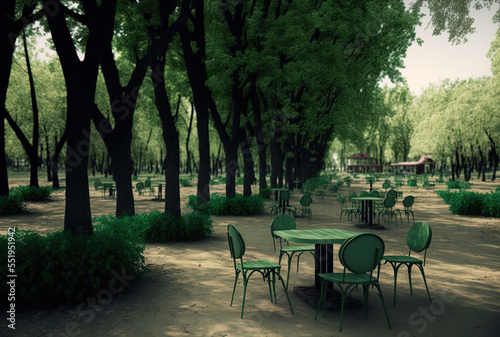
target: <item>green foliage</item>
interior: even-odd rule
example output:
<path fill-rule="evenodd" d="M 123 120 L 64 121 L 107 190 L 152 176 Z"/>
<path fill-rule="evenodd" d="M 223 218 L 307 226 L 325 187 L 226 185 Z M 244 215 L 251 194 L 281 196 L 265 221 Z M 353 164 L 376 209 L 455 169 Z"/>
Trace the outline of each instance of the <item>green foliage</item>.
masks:
<path fill-rule="evenodd" d="M 272 193 L 271 188 L 262 188 L 260 189 L 259 190 L 259 196 L 264 199 L 269 199 Z"/>
<path fill-rule="evenodd" d="M 12 195 L 12 194 L 8 196 L 0 196 L 0 215 L 9 215 L 21 213 L 25 208 L 25 204 L 21 196 L 17 195 Z"/>
<path fill-rule="evenodd" d="M 500 185 L 498 185 L 495 190 L 496 193 L 500 193 Z"/>
<path fill-rule="evenodd" d="M 181 178 L 179 180 L 180 185 L 184 187 L 190 187 L 191 185 L 190 181 L 189 179 Z"/>
<path fill-rule="evenodd" d="M 104 226 L 115 232 L 124 232 L 135 236 L 143 242 L 164 242 L 193 241 L 208 237 L 212 234 L 212 219 L 207 215 L 196 212 L 182 215 L 181 218 L 176 218 L 170 214 L 166 214 L 162 212 L 155 211 L 148 214 L 137 214 L 133 216 L 116 217 L 111 215 L 95 218 L 93 222 L 97 222 L 99 226 Z"/>
<path fill-rule="evenodd" d="M 10 193 L 14 195 L 19 195 L 23 201 L 41 201 L 50 199 L 50 196 L 53 190 L 52 187 L 48 186 L 37 187 L 31 186 L 21 186 L 17 187 L 10 188 Z"/>
<path fill-rule="evenodd" d="M 451 180 L 446 182 L 446 187 L 447 185 L 448 189 L 469 189 L 471 185 L 472 184 L 468 182 L 464 182 L 457 180 Z"/>
<path fill-rule="evenodd" d="M 119 231 L 103 226 L 96 229 L 92 236 L 82 235 L 73 235 L 67 231 L 60 231 L 43 235 L 30 231 L 16 229 L 15 238 L 15 272 L 8 270 L 7 255 L 7 250 L 12 243 L 7 235 L 0 236 L 0 246 L 2 250 L 0 272 L 4 276 L 12 274 L 17 275 L 15 300 L 17 308 L 46 307 L 75 303 L 91 298 L 103 301 L 112 300 L 107 296 L 97 296 L 101 290 L 116 293 L 123 290 L 130 280 L 142 274 L 145 269 L 145 263 L 143 253 L 144 247 L 136 236 L 126 231 Z M 3 294 L 8 294 L 8 285 L 3 277 L 0 288 Z M 125 280 L 122 275 L 130 276 Z M 7 301 L 6 295 L 1 301 Z"/>
<path fill-rule="evenodd" d="M 197 196 L 191 195 L 189 198 L 187 206 L 193 210 L 197 210 L 206 214 L 219 215 L 217 216 L 225 215 L 240 216 L 260 214 L 264 213 L 264 205 L 262 197 L 258 195 L 254 195 L 247 197 L 237 194 L 232 198 L 227 198 L 224 196 L 220 196 L 216 193 L 212 194 L 209 202 L 205 203 Z"/>
<path fill-rule="evenodd" d="M 226 178 L 224 177 L 215 177 L 211 179 L 209 183 L 210 185 L 214 185 L 225 184 L 226 182 Z"/>
<path fill-rule="evenodd" d="M 448 190 L 446 191 L 438 191 L 436 192 L 446 203 L 450 205 L 450 210 L 453 214 L 462 215 L 475 215 L 500 218 L 500 193 L 479 193 L 462 190 L 453 192 Z"/>

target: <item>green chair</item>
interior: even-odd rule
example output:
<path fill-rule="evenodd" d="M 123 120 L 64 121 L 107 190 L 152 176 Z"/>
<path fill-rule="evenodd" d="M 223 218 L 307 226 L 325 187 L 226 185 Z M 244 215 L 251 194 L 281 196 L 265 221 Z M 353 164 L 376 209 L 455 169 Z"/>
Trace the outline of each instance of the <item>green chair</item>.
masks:
<path fill-rule="evenodd" d="M 386 192 L 385 197 L 391 197 L 395 199 L 396 201 L 398 197 L 398 194 L 396 190 L 392 189 L 391 189 Z"/>
<path fill-rule="evenodd" d="M 408 269 L 410 292 L 412 294 L 411 270 L 413 265 L 415 265 L 420 269 L 424 282 L 430 302 L 432 303 L 431 297 L 428 288 L 423 267 L 425 264 L 427 250 L 431 242 L 432 236 L 432 231 L 430 226 L 424 222 L 419 222 L 411 227 L 407 234 L 407 245 L 409 248 L 409 252 L 408 256 L 404 255 L 401 256 L 397 255 L 384 256 L 385 263 L 390 263 L 394 271 L 394 307 L 396 304 L 396 296 L 397 274 L 399 269 L 402 265 L 406 265 Z M 412 251 L 419 253 L 424 251 L 424 258 L 423 260 L 410 256 Z"/>
<path fill-rule="evenodd" d="M 276 291 L 275 287 L 276 275 L 282 284 L 292 313 L 293 314 L 292 306 L 283 279 L 280 274 L 281 266 L 278 264 L 268 260 L 262 259 L 249 262 L 244 262 L 243 257 L 245 253 L 245 243 L 239 231 L 233 225 L 228 225 L 227 232 L 229 246 L 231 257 L 233 260 L 235 271 L 235 279 L 230 306 L 232 305 L 239 275 L 241 274 L 243 278 L 243 286 L 244 286 L 241 318 L 243 318 L 247 285 L 249 280 L 253 273 L 258 272 L 263 276 L 264 281 L 267 281 L 271 298 L 271 302 L 273 302 L 273 292 L 274 294 L 274 303 L 277 303 L 276 298 Z"/>
<path fill-rule="evenodd" d="M 363 289 L 363 305 L 365 317 L 367 317 L 367 306 L 369 287 L 371 286 L 377 288 L 379 297 L 380 297 L 389 327 L 391 328 L 381 288 L 377 277 L 373 276 L 373 271 L 378 267 L 377 276 L 380 268 L 380 262 L 383 256 L 385 249 L 384 241 L 377 235 L 370 233 L 362 233 L 347 240 L 342 244 L 339 250 L 339 259 L 344 268 L 342 273 L 322 273 L 318 274 L 321 279 L 321 293 L 319 302 L 317 307 L 315 319 L 317 318 L 318 312 L 321 305 L 325 300 L 328 282 L 338 285 L 340 289 L 341 300 L 340 326 L 339 331 L 342 331 L 343 312 L 346 299 L 359 284 Z M 323 317 L 325 314 L 325 305 L 323 308 Z"/>
<path fill-rule="evenodd" d="M 352 207 L 359 208 L 360 208 L 361 204 L 361 203 L 362 202 L 353 200 L 353 198 L 356 198 L 357 196 L 356 192 L 354 191 L 350 191 L 349 194 L 349 200 L 351 203 Z"/>
<path fill-rule="evenodd" d="M 393 216 L 394 217 L 397 225 L 397 216 L 398 210 L 394 210 L 393 208 L 396 202 L 394 198 L 392 197 L 386 197 L 383 202 L 383 209 L 379 212 L 378 217 L 378 221 L 380 224 L 380 216 L 386 217 L 389 218 L 389 216 L 391 221 Z"/>
<path fill-rule="evenodd" d="M 305 252 L 310 252 L 314 257 L 315 245 L 289 246 L 289 242 L 287 240 L 285 245 L 283 245 L 282 238 L 275 235 L 274 233 L 275 231 L 296 229 L 296 224 L 295 220 L 290 215 L 282 214 L 273 219 L 271 226 L 271 232 L 273 240 L 274 250 L 276 251 L 275 239 L 279 239 L 280 247 L 279 264 L 281 265 L 282 256 L 286 254 L 288 258 L 288 263 L 286 288 L 288 289 L 291 262 L 293 255 L 297 253 L 297 274 L 299 271 L 299 264 L 300 256 Z"/>
<path fill-rule="evenodd" d="M 143 192 L 145 188 L 145 186 L 143 182 L 139 182 L 136 184 L 136 188 L 138 192 L 139 197 L 140 196 L 143 195 Z"/>
<path fill-rule="evenodd" d="M 147 190 L 150 196 L 153 195 L 154 195 L 154 188 L 152 186 L 152 182 L 150 178 L 148 177 L 144 183 L 144 189 Z"/>
<path fill-rule="evenodd" d="M 296 207 L 292 206 L 289 205 L 290 196 L 290 192 L 288 191 L 282 191 L 280 195 L 280 197 L 282 208 L 282 213 L 285 214 L 285 212 L 288 212 L 288 214 L 293 214 L 295 218 L 296 214 L 296 210 L 297 211 Z"/>
<path fill-rule="evenodd" d="M 414 216 L 414 212 L 412 208 L 414 203 L 414 197 L 412 196 L 408 196 L 403 199 L 404 212 L 406 217 L 408 218 L 408 222 L 409 222 L 409 218 L 410 214 L 411 214 L 413 222 L 415 225 Z"/>
<path fill-rule="evenodd" d="M 344 215 L 345 213 L 348 217 L 348 222 L 354 216 L 358 214 L 359 214 L 360 211 L 359 208 L 355 207 L 346 207 L 345 205 L 346 201 L 344 195 L 342 194 L 338 194 L 337 198 L 341 206 L 341 209 L 340 222 L 342 218 L 343 213 Z"/>
<path fill-rule="evenodd" d="M 312 216 L 312 209 L 311 211 L 310 206 L 312 203 L 312 199 L 310 195 L 303 195 L 300 199 L 299 201 L 302 207 L 301 213 L 302 211 L 302 216 L 307 215 L 309 220 L 309 222 Z"/>

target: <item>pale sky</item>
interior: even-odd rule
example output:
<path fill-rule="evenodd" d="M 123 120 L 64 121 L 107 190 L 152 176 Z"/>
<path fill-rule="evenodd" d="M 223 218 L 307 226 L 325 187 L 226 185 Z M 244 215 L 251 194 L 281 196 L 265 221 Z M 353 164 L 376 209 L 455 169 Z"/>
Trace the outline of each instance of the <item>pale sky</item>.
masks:
<path fill-rule="evenodd" d="M 419 46 L 415 43 L 408 49 L 405 61 L 405 69 L 400 70 L 407 79 L 408 85 L 413 94 L 419 95 L 423 89 L 431 83 L 437 84 L 447 78 L 454 80 L 458 79 L 463 80 L 473 77 L 491 76 L 491 61 L 486 56 L 498 28 L 498 24 L 492 23 L 492 18 L 498 6 L 494 6 L 491 10 L 482 10 L 474 13 L 476 32 L 468 36 L 468 42 L 453 46 L 448 40 L 448 36 L 446 32 L 438 36 L 432 36 L 432 27 L 427 27 L 428 16 L 423 18 L 423 25 L 417 28 L 417 36 L 424 40 L 423 46 Z"/>

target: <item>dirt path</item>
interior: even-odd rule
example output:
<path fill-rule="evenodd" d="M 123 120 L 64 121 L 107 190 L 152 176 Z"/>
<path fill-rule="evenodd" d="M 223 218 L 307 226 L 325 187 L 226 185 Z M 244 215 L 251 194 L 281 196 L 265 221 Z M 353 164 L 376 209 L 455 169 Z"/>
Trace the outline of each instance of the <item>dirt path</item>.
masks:
<path fill-rule="evenodd" d="M 248 288 L 244 319 L 240 319 L 243 284 L 238 284 L 233 307 L 229 306 L 234 276 L 234 270 L 229 255 L 226 234 L 227 224 L 234 224 L 246 239 L 247 259 L 265 258 L 277 261 L 269 231 L 271 217 L 267 209 L 264 215 L 248 217 L 214 217 L 214 235 L 207 239 L 196 243 L 147 244 L 145 254 L 150 270 L 143 278 L 132 283 L 125 293 L 114 296 L 107 304 L 90 307 L 86 304 L 66 306 L 46 311 L 40 310 L 17 312 L 16 332 L 7 329 L 4 318 L 0 324 L 1 336 L 222 336 L 398 336 L 498 336 L 500 327 L 500 219 L 458 216 L 450 214 L 448 207 L 433 191 L 404 189 L 404 195 L 415 195 L 415 221 L 427 221 L 433 228 L 433 241 L 427 255 L 426 274 L 433 302 L 429 303 L 422 280 L 416 269 L 413 274 L 413 297 L 409 294 L 407 273 L 401 269 L 398 279 L 397 307 L 393 307 L 393 281 L 392 268 L 383 265 L 380 278 L 392 327 L 388 329 L 378 296 L 370 296 L 368 319 L 357 309 L 346 310 L 344 317 L 344 332 L 338 334 L 339 312 L 327 312 L 326 316 L 314 320 L 315 309 L 308 306 L 292 294 L 291 299 L 295 315 L 291 315 L 282 290 L 278 288 L 278 305 L 269 302 L 267 286 L 256 276 L 251 279 Z M 0 217 L 0 231 L 3 235 L 12 226 L 44 232 L 61 229 L 64 210 L 64 195 L 60 192 L 54 195 L 53 201 L 29 204 L 28 212 L 20 215 Z M 344 219 L 339 222 L 339 206 L 335 197 L 327 196 L 321 201 L 316 199 L 312 205 L 313 217 L 310 222 L 305 218 L 297 217 L 298 228 L 331 227 L 363 232 Z M 407 254 L 405 236 L 410 226 L 406 221 L 399 225 L 389 225 L 387 230 L 376 232 L 386 241 L 386 253 Z M 301 258 L 300 273 L 293 269 L 290 278 L 290 288 L 301 285 L 313 285 L 314 259 L 305 255 Z M 94 193 L 91 197 L 93 216 L 112 213 L 114 209 L 114 201 Z M 147 197 L 140 197 L 136 203 L 137 212 L 144 212 L 163 209 L 163 205 L 152 201 Z M 474 190 L 486 192 L 495 188 L 492 184 L 474 182 Z M 351 187 L 358 192 L 368 187 L 360 179 Z M 187 195 L 194 193 L 194 188 L 182 188 L 183 199 L 187 201 Z M 293 194 L 291 204 L 298 205 L 299 194 Z M 352 296 L 361 299 L 361 292 L 355 291 Z M 223 186 L 212 189 L 223 192 Z"/>

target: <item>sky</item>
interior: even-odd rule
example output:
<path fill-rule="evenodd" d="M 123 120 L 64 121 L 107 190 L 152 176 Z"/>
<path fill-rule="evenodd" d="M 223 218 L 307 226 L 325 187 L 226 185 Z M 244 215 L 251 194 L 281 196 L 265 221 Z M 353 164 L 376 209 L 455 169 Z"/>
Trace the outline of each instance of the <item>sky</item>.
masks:
<path fill-rule="evenodd" d="M 486 56 L 498 28 L 498 24 L 492 23 L 492 18 L 498 5 L 490 10 L 475 11 L 472 15 L 475 19 L 474 25 L 476 32 L 468 36 L 468 42 L 453 46 L 448 40 L 448 36 L 446 32 L 438 36 L 432 36 L 432 27 L 427 27 L 428 16 L 424 17 L 422 26 L 417 27 L 416 34 L 425 41 L 421 47 L 416 42 L 409 48 L 404 62 L 406 67 L 400 71 L 407 80 L 410 90 L 413 94 L 418 95 L 431 83 L 437 84 L 442 80 L 448 78 L 452 80 L 459 79 L 477 78 L 483 76 L 491 76 L 491 60 Z"/>

